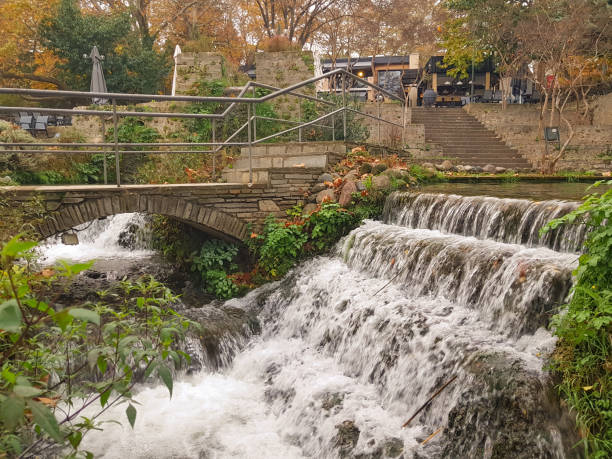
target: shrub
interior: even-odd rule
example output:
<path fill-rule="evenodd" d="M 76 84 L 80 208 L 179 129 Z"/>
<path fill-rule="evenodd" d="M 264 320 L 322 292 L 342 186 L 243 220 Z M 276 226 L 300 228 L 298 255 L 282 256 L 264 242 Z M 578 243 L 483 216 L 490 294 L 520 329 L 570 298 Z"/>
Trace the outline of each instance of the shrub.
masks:
<path fill-rule="evenodd" d="M 603 193 L 589 195 L 578 209 L 547 224 L 541 232 L 552 230 L 560 225 L 584 223 L 590 227 L 584 246 L 584 252 L 580 257 L 578 267 L 575 271 L 576 280 L 566 314 L 560 313 L 553 318 L 552 325 L 559 340 L 557 349 L 552 358 L 552 368 L 560 374 L 561 382 L 558 388 L 576 414 L 577 423 L 583 435 L 583 445 L 587 456 L 599 458 L 608 457 L 612 454 L 612 363 L 611 359 L 612 343 L 610 339 L 612 335 L 612 226 L 610 222 L 612 215 L 612 188 Z M 612 180 L 605 184 L 612 187 Z M 604 182 L 598 182 L 593 186 L 599 186 Z"/>
<path fill-rule="evenodd" d="M 294 265 L 300 257 L 302 249 L 308 238 L 307 234 L 303 232 L 301 226 L 296 224 L 287 224 L 277 221 L 272 217 L 267 219 L 262 237 L 262 243 L 259 249 L 259 254 L 258 263 L 263 270 L 272 277 L 280 277 L 287 273 Z"/>
<path fill-rule="evenodd" d="M 388 168 L 386 164 L 382 163 L 378 163 L 380 164 L 376 164 L 372 169 L 372 173 L 375 175 L 377 175 L 381 173 L 387 169 Z"/>
<path fill-rule="evenodd" d="M 360 167 L 359 171 L 360 175 L 362 175 L 372 173 L 372 165 L 369 163 L 363 163 Z"/>
<path fill-rule="evenodd" d="M 0 350 L 2 369 L 0 373 L 0 456 L 47 457 L 56 446 L 73 449 L 69 457 L 76 457 L 83 437 L 88 431 L 101 428 L 102 423 L 95 418 L 111 406 L 120 403 L 127 403 L 126 416 L 133 427 L 137 414 L 132 397 L 132 390 L 138 379 L 145 380 L 154 374 L 161 379 L 171 394 L 173 386 L 170 364 L 178 368 L 188 355 L 173 348 L 174 343 L 183 339 L 188 328 L 196 324 L 183 318 L 168 307 L 177 300 L 167 288 L 150 278 L 133 283 L 121 282 L 120 304 L 113 308 L 104 302 L 77 307 L 57 305 L 42 299 L 36 293 L 41 287 L 55 282 L 64 277 L 69 278 L 90 267 L 91 263 L 75 265 L 64 264 L 60 267 L 35 274 L 17 259 L 27 256 L 36 243 L 22 240 L 19 235 L 5 244 L 0 253 Z"/>

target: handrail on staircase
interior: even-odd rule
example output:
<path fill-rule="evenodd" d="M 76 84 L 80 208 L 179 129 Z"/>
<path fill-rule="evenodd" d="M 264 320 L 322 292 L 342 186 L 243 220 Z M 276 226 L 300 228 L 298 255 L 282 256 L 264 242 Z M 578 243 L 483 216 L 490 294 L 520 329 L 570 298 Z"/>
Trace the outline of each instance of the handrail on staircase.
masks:
<path fill-rule="evenodd" d="M 0 93 L 49 99 L 106 99 L 111 101 L 112 111 L 85 109 L 76 110 L 41 107 L 16 107 L 0 106 L 0 113 L 38 112 L 55 115 L 95 116 L 105 118 L 112 117 L 115 135 L 112 142 L 86 143 L 79 144 L 46 142 L 36 143 L 12 142 L 0 142 L 0 153 L 23 154 L 53 153 L 60 154 L 104 154 L 104 183 L 108 183 L 107 164 L 107 154 L 115 154 L 116 186 L 121 186 L 119 155 L 137 153 L 157 154 L 192 153 L 211 154 L 213 163 L 213 177 L 216 173 L 216 157 L 220 150 L 228 146 L 249 147 L 249 182 L 253 179 L 252 146 L 297 131 L 301 143 L 303 128 L 313 126 L 332 130 L 332 141 L 336 140 L 335 118 L 342 115 L 343 141 L 347 136 L 347 113 L 355 113 L 378 121 L 379 140 L 381 123 L 405 128 L 407 101 L 398 95 L 342 69 L 336 69 L 331 72 L 302 81 L 284 88 L 277 87 L 253 81 L 246 82 L 236 97 L 220 96 L 200 96 L 110 93 L 12 88 L 0 88 Z M 123 117 L 144 117 L 178 119 L 209 119 L 212 125 L 212 142 L 176 142 L 142 143 L 119 142 L 117 136 L 118 119 Z M 378 116 L 356 110 L 347 105 L 346 79 L 351 79 L 374 90 L 392 100 L 400 101 L 403 105 L 401 124 L 382 118 L 379 105 Z M 285 120 L 257 115 L 257 104 L 268 102 L 285 95 L 311 101 L 333 109 L 311 121 L 303 121 L 301 116 L 302 104 L 298 102 L 299 120 Z M 177 113 L 118 110 L 117 101 L 123 102 L 136 101 L 161 101 L 204 103 L 209 102 L 229 104 L 221 113 Z M 339 75 L 342 82 L 342 104 L 298 91 L 323 79 L 336 79 Z M 216 140 L 216 122 L 226 122 L 232 112 L 241 104 L 247 104 L 247 120 L 224 140 Z M 257 119 L 296 125 L 257 139 Z M 247 142 L 238 142 L 233 140 L 247 129 Z M 255 88 L 267 89 L 271 93 L 257 97 Z M 135 148 L 149 147 L 147 150 L 129 150 Z M 331 118 L 331 125 L 322 124 Z M 250 98 L 246 95 L 249 90 L 253 91 Z M 204 147 L 212 147 L 204 150 L 196 150 Z M 158 150 L 163 147 L 170 150 Z"/>

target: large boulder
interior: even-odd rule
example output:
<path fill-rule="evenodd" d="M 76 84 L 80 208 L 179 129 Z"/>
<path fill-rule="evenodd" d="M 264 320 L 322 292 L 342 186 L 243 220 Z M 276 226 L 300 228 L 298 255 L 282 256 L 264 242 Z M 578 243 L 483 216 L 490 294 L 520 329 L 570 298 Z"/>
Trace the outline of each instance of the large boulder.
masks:
<path fill-rule="evenodd" d="M 327 186 L 325 184 L 321 183 L 316 183 L 312 188 L 312 193 L 317 193 L 326 189 L 327 189 Z"/>
<path fill-rule="evenodd" d="M 329 182 L 333 182 L 334 178 L 333 177 L 330 173 L 324 173 L 320 175 L 318 180 L 323 183 L 324 182 L 328 181 Z"/>
<path fill-rule="evenodd" d="M 354 181 L 348 181 L 343 185 L 338 202 L 342 207 L 347 207 L 350 203 L 352 199 L 352 194 L 358 191 L 356 185 Z"/>
<path fill-rule="evenodd" d="M 435 165 L 436 169 L 437 169 L 440 171 L 450 171 L 454 168 L 453 164 L 449 160 L 445 160 L 440 164 Z"/>
<path fill-rule="evenodd" d="M 390 187 L 390 179 L 388 176 L 384 175 L 377 175 L 379 176 L 374 176 L 372 179 L 372 188 L 376 190 L 380 190 L 387 189 Z"/>
<path fill-rule="evenodd" d="M 495 166 L 491 164 L 487 164 L 487 165 L 483 167 L 483 171 L 489 173 L 494 173 L 496 172 L 496 168 Z"/>
<path fill-rule="evenodd" d="M 359 172 L 356 170 L 350 170 L 344 177 L 344 181 L 349 182 L 358 180 L 359 176 Z"/>
<path fill-rule="evenodd" d="M 319 205 L 320 204 L 325 201 L 330 201 L 335 202 L 335 195 L 334 190 L 330 189 L 325 189 L 327 190 L 320 191 L 316 196 L 316 201 Z"/>

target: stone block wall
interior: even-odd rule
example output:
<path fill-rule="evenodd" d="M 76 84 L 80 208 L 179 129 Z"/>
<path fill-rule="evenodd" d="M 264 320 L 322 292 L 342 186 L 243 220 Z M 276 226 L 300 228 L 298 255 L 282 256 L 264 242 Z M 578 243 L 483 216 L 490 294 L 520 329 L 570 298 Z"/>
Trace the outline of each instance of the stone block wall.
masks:
<path fill-rule="evenodd" d="M 314 60 L 311 52 L 299 51 L 282 51 L 280 52 L 265 52 L 257 53 L 255 57 L 256 75 L 256 81 L 265 84 L 277 87 L 282 88 L 295 84 L 310 78 L 314 77 Z M 297 119 L 299 110 L 298 105 L 299 99 L 289 95 L 285 95 L 277 98 L 271 101 L 275 110 L 279 116 L 285 119 Z M 300 92 L 305 94 L 314 95 L 315 91 L 314 84 L 310 87 L 300 88 Z"/>
<path fill-rule="evenodd" d="M 212 80 L 222 79 L 225 73 L 224 63 L 224 59 L 221 55 L 210 52 L 200 52 L 196 53 L 183 53 L 177 57 L 177 75 L 176 94 L 190 94 L 193 90 L 194 84 L 203 79 Z"/>
<path fill-rule="evenodd" d="M 536 168 L 540 168 L 542 156 L 545 152 L 546 145 L 542 139 L 542 133 L 538 132 L 539 116 L 539 105 L 509 105 L 504 112 L 500 104 L 474 104 L 464 107 L 468 112 L 474 116 L 488 128 L 494 131 L 510 146 L 514 148 Z M 612 168 L 612 129 L 598 120 L 598 124 L 591 125 L 588 120 L 583 120 L 573 111 L 569 110 L 567 116 L 574 125 L 575 134 L 564 156 L 558 163 L 558 170 L 607 171 Z M 567 131 L 566 126 L 562 123 L 560 127 L 562 144 Z M 549 153 L 555 146 L 549 144 Z"/>

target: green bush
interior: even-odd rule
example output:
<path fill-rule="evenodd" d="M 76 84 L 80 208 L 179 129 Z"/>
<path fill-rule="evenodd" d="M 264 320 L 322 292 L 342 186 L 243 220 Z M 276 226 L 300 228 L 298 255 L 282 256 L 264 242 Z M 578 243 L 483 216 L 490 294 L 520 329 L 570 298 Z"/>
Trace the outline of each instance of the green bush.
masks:
<path fill-rule="evenodd" d="M 0 253 L 0 457 L 46 457 L 60 451 L 57 446 L 71 450 L 68 457 L 88 457 L 86 452 L 78 452 L 83 436 L 90 430 L 101 430 L 103 423 L 96 417 L 117 403 L 127 403 L 126 413 L 129 423 L 133 426 L 137 415 L 132 391 L 135 384 L 154 375 L 161 379 L 172 395 L 173 383 L 170 364 L 178 368 L 189 356 L 173 347 L 175 343 L 183 339 L 188 328 L 195 325 L 169 308 L 177 300 L 167 288 L 149 277 L 134 283 L 120 282 L 120 292 L 112 296 L 119 299 L 112 306 L 105 301 L 105 292 L 99 292 L 101 302 L 76 306 L 55 304 L 37 294 L 39 290 L 64 278 L 69 278 L 90 267 L 91 263 L 72 265 L 65 263 L 55 269 L 34 273 L 18 259 L 30 257 L 29 252 L 37 243 L 22 240 L 18 235 L 3 246 Z"/>
<path fill-rule="evenodd" d="M 277 222 L 273 217 L 269 217 L 266 222 L 263 233 L 260 237 L 262 242 L 259 251 L 258 264 L 266 273 L 273 277 L 280 277 L 287 273 L 287 271 L 293 267 L 302 254 L 302 249 L 309 237 L 304 233 L 301 226 L 296 224 L 288 225 L 282 222 Z"/>
<path fill-rule="evenodd" d="M 310 233 L 310 241 L 318 251 L 324 251 L 330 249 L 341 237 L 345 235 L 359 223 L 355 215 L 340 207 L 340 205 L 335 203 L 326 203 L 322 205 L 320 210 L 311 214 L 305 225 L 305 229 Z"/>
<path fill-rule="evenodd" d="M 579 265 L 575 272 L 576 280 L 567 312 L 558 314 L 553 318 L 552 325 L 559 340 L 557 349 L 552 358 L 552 368 L 561 375 L 559 390 L 576 414 L 577 423 L 583 435 L 582 443 L 587 456 L 595 458 L 611 457 L 612 451 L 612 353 L 612 245 L 612 188 L 602 194 L 589 194 L 578 209 L 563 217 L 549 222 L 540 232 L 545 232 L 567 224 L 587 224 L 590 229 L 584 245 L 584 253 L 580 256 Z M 604 184 L 612 187 L 612 180 Z M 599 182 L 593 186 L 600 186 L 605 182 Z"/>

